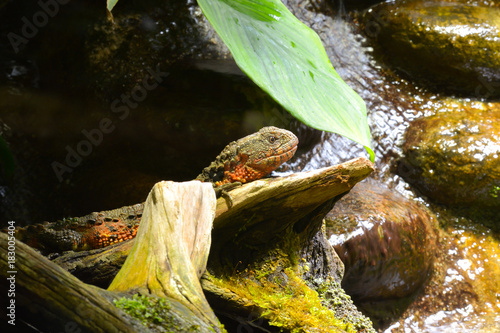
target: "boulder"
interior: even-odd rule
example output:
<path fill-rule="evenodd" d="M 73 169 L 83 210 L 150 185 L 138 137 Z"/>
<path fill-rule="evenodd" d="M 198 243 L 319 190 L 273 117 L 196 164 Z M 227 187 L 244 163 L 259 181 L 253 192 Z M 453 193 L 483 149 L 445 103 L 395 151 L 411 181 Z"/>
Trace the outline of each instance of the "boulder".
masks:
<path fill-rule="evenodd" d="M 385 3 L 374 6 L 366 12 L 363 18 L 366 34 L 375 40 L 376 47 L 389 64 L 419 82 L 441 91 L 463 94 L 480 98 L 499 97 L 500 91 L 500 8 L 496 7 L 474 6 L 463 3 L 454 3 L 427 1 L 407 1 L 409 2 Z"/>
<path fill-rule="evenodd" d="M 469 111 L 444 113 L 419 119 L 413 122 L 408 129 L 406 135 L 406 140 L 403 146 L 405 157 L 399 167 L 399 174 L 407 181 L 415 186 L 425 195 L 439 203 L 457 207 L 466 207 L 470 209 L 493 210 L 500 208 L 500 200 L 498 196 L 500 188 L 500 112 L 495 110 L 480 112 Z"/>
<path fill-rule="evenodd" d="M 436 250 L 437 228 L 434 218 L 425 208 L 380 184 L 363 182 L 354 187 L 346 196 L 342 198 L 328 214 L 325 219 L 327 237 L 345 265 L 345 271 L 342 286 L 355 302 L 371 319 L 380 324 L 386 321 L 388 316 L 404 309 L 409 303 L 414 295 L 424 284 L 432 267 Z"/>
<path fill-rule="evenodd" d="M 391 323 L 391 327 L 397 327 L 396 332 L 454 332 L 498 332 L 500 315 L 498 310 L 500 306 L 500 298 L 498 298 L 498 287 L 500 283 L 500 241 L 497 234 L 486 228 L 476 225 L 471 221 L 462 218 L 460 222 L 448 227 L 445 234 L 440 238 L 439 248 L 434 265 L 434 271 L 424 290 L 404 313 L 395 323 Z"/>

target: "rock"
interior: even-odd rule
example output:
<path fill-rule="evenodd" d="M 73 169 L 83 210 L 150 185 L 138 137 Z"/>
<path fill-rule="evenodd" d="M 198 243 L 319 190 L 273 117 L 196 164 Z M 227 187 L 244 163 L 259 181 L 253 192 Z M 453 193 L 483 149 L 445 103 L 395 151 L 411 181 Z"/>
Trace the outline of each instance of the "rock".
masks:
<path fill-rule="evenodd" d="M 444 113 L 429 117 L 419 119 L 413 122 L 406 133 L 406 140 L 403 147 L 405 156 L 399 167 L 399 174 L 407 181 L 415 186 L 425 195 L 439 203 L 451 206 L 459 206 L 480 209 L 486 208 L 491 211 L 500 208 L 500 200 L 498 196 L 500 188 L 500 111 L 492 110 L 488 112 L 476 112 L 472 111 Z"/>
<path fill-rule="evenodd" d="M 85 52 L 88 69 L 98 83 L 96 88 L 107 96 L 121 94 L 124 86 L 128 90 L 132 88 L 148 74 L 148 68 L 155 69 L 159 67 L 164 71 L 170 72 L 176 68 L 196 66 L 198 61 L 202 62 L 202 66 L 216 71 L 243 74 L 234 63 L 230 52 L 203 15 L 196 2 L 172 1 L 167 3 L 154 5 L 133 4 L 113 12 L 114 18 L 113 23 L 106 19 L 96 23 L 87 33 L 88 37 Z"/>
<path fill-rule="evenodd" d="M 498 295 L 498 287 L 500 283 L 500 241 L 497 234 L 486 228 L 465 219 L 461 219 L 446 227 L 446 233 L 440 239 L 439 249 L 437 253 L 432 277 L 424 290 L 397 321 L 397 323 L 391 323 L 391 327 L 397 328 L 390 332 L 431 332 L 435 331 L 444 332 L 499 332 L 500 308 L 500 299 Z M 443 224 L 443 215 L 439 220 Z"/>
<path fill-rule="evenodd" d="M 386 3 L 375 6 L 366 12 L 363 18 L 366 33 L 376 40 L 376 46 L 388 63 L 419 82 L 442 91 L 464 94 L 480 98 L 496 97 L 500 96 L 500 8 L 475 6 L 459 3 L 420 1 L 410 1 L 408 2 Z"/>
<path fill-rule="evenodd" d="M 363 310 L 374 320 L 384 321 L 389 314 L 398 310 L 404 310 L 417 290 L 425 283 L 433 263 L 437 237 L 436 227 L 433 217 L 424 208 L 396 193 L 378 184 L 364 182 L 359 184 L 337 203 L 333 210 L 326 217 L 326 234 L 345 266 L 345 274 L 341 285 L 354 300 L 357 306 Z M 382 306 L 386 312 L 382 314 L 378 313 Z"/>

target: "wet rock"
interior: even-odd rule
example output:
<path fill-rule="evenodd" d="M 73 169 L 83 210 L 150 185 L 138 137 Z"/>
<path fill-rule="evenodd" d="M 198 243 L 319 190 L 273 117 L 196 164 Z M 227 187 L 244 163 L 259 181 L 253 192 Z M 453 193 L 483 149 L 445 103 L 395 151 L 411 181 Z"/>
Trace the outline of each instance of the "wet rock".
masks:
<path fill-rule="evenodd" d="M 353 298 L 357 306 L 365 311 L 374 321 L 385 322 L 390 313 L 404 310 L 411 300 L 411 296 L 425 283 L 433 262 L 436 249 L 437 234 L 434 219 L 424 208 L 379 184 L 363 182 L 356 185 L 349 194 L 339 201 L 325 219 L 327 236 L 345 265 L 345 273 L 342 286 Z"/>
<path fill-rule="evenodd" d="M 114 22 L 106 21 L 97 22 L 90 31 L 85 52 L 92 76 L 98 83 L 97 88 L 105 94 L 119 92 L 125 87 L 129 89 L 148 74 L 148 68 L 159 68 L 163 71 L 171 71 L 172 66 L 178 67 L 193 67 L 199 61 L 206 67 L 219 72 L 235 72 L 245 76 L 236 66 L 228 49 L 215 32 L 202 13 L 196 2 L 192 1 L 181 1 L 177 0 L 162 4 L 155 3 L 149 4 L 130 4 L 123 9 L 114 11 Z"/>
<path fill-rule="evenodd" d="M 500 299 L 498 295 L 498 287 L 500 283 L 500 245 L 498 235 L 486 228 L 461 218 L 445 229 L 447 234 L 441 237 L 433 274 L 423 293 L 417 298 L 396 323 L 392 323 L 390 332 L 395 333 L 412 331 L 425 332 L 498 332 L 500 319 Z"/>
<path fill-rule="evenodd" d="M 423 1 L 409 1 L 407 2 L 387 3 L 376 6 L 366 12 L 363 19 L 367 35 L 374 38 L 376 47 L 389 64 L 418 81 L 438 90 L 482 98 L 496 97 L 500 96 L 500 8 L 455 3 Z"/>
<path fill-rule="evenodd" d="M 123 2 L 113 10 L 113 21 L 108 19 L 101 4 L 89 4 L 83 8 L 80 3 L 70 2 L 59 8 L 64 15 L 52 15 L 49 23 L 37 30 L 34 36 L 17 43 L 11 37 L 3 39 L 0 43 L 2 50 L 2 62 L 5 57 L 10 61 L 0 64 L 7 74 L 5 78 L 0 75 L 0 81 L 5 80 L 12 81 L 17 86 L 31 84 L 34 76 L 38 81 L 33 83 L 46 88 L 54 88 L 60 91 L 71 91 L 77 90 L 76 94 L 97 95 L 109 102 L 139 84 L 153 71 L 169 72 L 173 68 L 203 68 L 218 72 L 244 75 L 235 64 L 227 48 L 206 19 L 195 1 L 174 0 L 166 3 L 150 0 L 141 2 Z M 34 13 L 41 12 L 38 3 L 11 3 L 0 11 L 0 30 L 14 33 L 23 38 L 23 15 L 30 21 Z M 154 80 L 146 80 L 147 86 L 155 86 Z"/>
<path fill-rule="evenodd" d="M 452 206 L 458 206 L 481 209 L 485 208 L 491 211 L 500 207 L 500 111 L 494 110 L 487 112 L 475 112 L 471 111 L 444 113 L 429 117 L 419 119 L 413 122 L 406 133 L 406 140 L 403 147 L 406 156 L 399 166 L 399 172 L 407 181 L 415 186 L 425 195 L 440 203 Z"/>

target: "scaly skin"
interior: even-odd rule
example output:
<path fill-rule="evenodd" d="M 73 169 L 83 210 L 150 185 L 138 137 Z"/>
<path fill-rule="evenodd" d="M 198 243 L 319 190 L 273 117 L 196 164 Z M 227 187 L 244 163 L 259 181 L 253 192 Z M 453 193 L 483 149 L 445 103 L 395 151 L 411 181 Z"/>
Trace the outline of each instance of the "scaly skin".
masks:
<path fill-rule="evenodd" d="M 95 249 L 104 247 L 134 238 L 137 232 L 144 206 L 142 203 L 113 210 L 90 214 L 82 217 L 67 219 L 56 222 L 49 222 L 16 229 L 16 238 L 45 253 L 50 253 L 70 250 L 77 251 Z M 274 127 L 265 127 L 259 131 L 229 144 L 210 165 L 203 170 L 196 180 L 213 183 L 216 191 L 222 190 L 223 195 L 228 185 L 244 183 L 259 179 L 269 174 L 283 163 L 292 158 L 297 149 L 298 139 L 294 134 L 288 131 Z"/>
<path fill-rule="evenodd" d="M 51 253 L 71 250 L 80 251 L 100 248 L 115 244 L 135 237 L 142 215 L 144 204 L 138 204 L 109 211 L 95 212 L 82 217 L 66 219 L 55 222 L 48 222 L 40 224 L 32 225 L 22 228 L 16 228 L 16 238 L 44 253 Z"/>
<path fill-rule="evenodd" d="M 212 182 L 216 186 L 237 182 L 244 183 L 256 180 L 268 175 L 282 164 L 292 158 L 296 151 L 298 142 L 297 138 L 292 132 L 271 126 L 263 128 L 257 132 L 229 144 L 223 150 L 211 164 L 202 171 L 202 173 L 195 179 L 205 182 Z"/>

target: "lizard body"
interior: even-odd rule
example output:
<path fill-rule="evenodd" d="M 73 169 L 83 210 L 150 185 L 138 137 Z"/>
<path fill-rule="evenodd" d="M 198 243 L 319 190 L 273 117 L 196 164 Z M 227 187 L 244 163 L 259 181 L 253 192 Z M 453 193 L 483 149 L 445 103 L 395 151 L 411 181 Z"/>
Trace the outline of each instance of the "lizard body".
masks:
<path fill-rule="evenodd" d="M 138 204 L 113 210 L 90 214 L 82 217 L 67 219 L 61 221 L 32 225 L 22 228 L 16 228 L 16 238 L 45 253 L 59 252 L 69 250 L 80 251 L 101 248 L 130 239 L 135 237 L 140 221 L 144 205 Z M 259 131 L 233 142 L 226 146 L 216 159 L 197 176 L 196 180 L 213 183 L 216 192 L 221 192 L 226 195 L 225 190 L 236 184 L 241 184 L 262 178 L 276 169 L 283 163 L 292 158 L 297 148 L 298 140 L 296 136 L 289 131 L 274 127 L 264 127 Z"/>
<path fill-rule="evenodd" d="M 144 207 L 143 203 L 107 211 L 95 212 L 81 217 L 65 219 L 59 221 L 30 225 L 26 227 L 16 228 L 15 237 L 30 246 L 40 250 L 44 253 L 60 252 L 69 250 L 80 251 L 100 248 L 112 245 L 135 237 L 138 229 Z"/>

